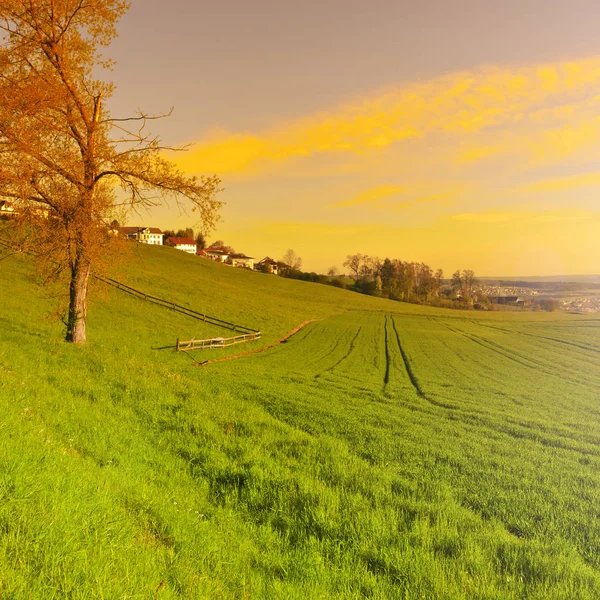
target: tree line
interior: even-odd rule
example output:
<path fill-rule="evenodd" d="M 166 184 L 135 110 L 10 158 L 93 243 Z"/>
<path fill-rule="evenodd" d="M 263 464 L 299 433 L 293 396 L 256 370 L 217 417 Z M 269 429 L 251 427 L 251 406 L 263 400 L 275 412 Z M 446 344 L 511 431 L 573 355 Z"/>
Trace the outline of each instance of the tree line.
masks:
<path fill-rule="evenodd" d="M 366 294 L 384 297 L 399 301 L 425 303 L 440 305 L 455 305 L 472 306 L 481 302 L 487 305 L 490 301 L 478 294 L 475 273 L 469 269 L 455 271 L 447 284 L 442 268 L 435 270 L 423 262 L 414 262 L 388 258 L 382 259 L 364 254 L 348 255 L 343 265 L 348 269 L 354 282 L 349 288 Z"/>

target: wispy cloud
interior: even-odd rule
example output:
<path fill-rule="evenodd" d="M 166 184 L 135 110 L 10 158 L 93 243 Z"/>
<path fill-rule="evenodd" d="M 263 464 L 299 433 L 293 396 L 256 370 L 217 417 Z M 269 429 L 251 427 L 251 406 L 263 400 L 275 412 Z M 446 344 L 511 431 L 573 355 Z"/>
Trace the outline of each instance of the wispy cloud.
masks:
<path fill-rule="evenodd" d="M 283 160 L 323 153 L 370 153 L 395 144 L 433 135 L 441 135 L 463 140 L 474 133 L 501 128 L 522 127 L 524 123 L 550 123 L 571 116 L 579 104 L 593 101 L 600 79 L 600 57 L 536 66 L 505 68 L 488 67 L 452 74 L 423 83 L 407 84 L 334 109 L 293 121 L 276 129 L 259 132 L 218 132 L 200 141 L 190 153 L 178 159 L 181 168 L 189 172 L 246 173 L 273 169 Z M 557 145 L 564 144 L 569 148 L 588 142 L 597 132 L 573 130 L 555 141 Z M 481 150 L 466 150 L 458 159 L 467 163 L 477 161 L 499 150 L 487 143 Z"/>
<path fill-rule="evenodd" d="M 595 186 L 600 185 L 600 173 L 586 173 L 584 174 L 572 175 L 559 178 L 553 178 L 539 181 L 517 188 L 516 192 L 557 192 L 570 190 L 576 188 Z"/>
<path fill-rule="evenodd" d="M 364 206 L 374 207 L 391 210 L 404 210 L 422 204 L 447 200 L 455 197 L 472 186 L 466 184 L 449 182 L 442 182 L 432 185 L 409 185 L 405 186 L 391 185 L 381 185 L 366 190 L 348 200 L 332 204 L 328 208 L 340 208 Z M 445 190 L 441 192 L 427 193 L 427 188 L 431 189 L 433 186 Z"/>
<path fill-rule="evenodd" d="M 451 219 L 454 221 L 470 222 L 475 223 L 501 223 L 510 221 L 521 220 L 530 217 L 530 213 L 518 212 L 488 212 L 474 213 L 470 212 L 468 213 L 463 213 L 452 215 Z"/>
<path fill-rule="evenodd" d="M 392 197 L 404 192 L 407 190 L 406 186 L 388 185 L 380 185 L 362 192 L 357 195 L 350 200 L 344 201 L 331 205 L 332 208 L 337 208 L 368 204 L 378 202 L 384 199 Z"/>

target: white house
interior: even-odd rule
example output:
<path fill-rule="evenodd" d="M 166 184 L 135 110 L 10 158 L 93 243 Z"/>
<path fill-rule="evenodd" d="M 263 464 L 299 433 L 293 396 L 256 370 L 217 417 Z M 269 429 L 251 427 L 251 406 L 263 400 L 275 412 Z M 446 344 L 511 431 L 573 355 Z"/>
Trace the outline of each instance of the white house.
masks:
<path fill-rule="evenodd" d="M 235 267 L 246 268 L 252 270 L 254 269 L 254 258 L 245 255 L 241 253 L 230 254 L 227 260 L 228 263 Z"/>
<path fill-rule="evenodd" d="M 191 238 L 169 237 L 165 243 L 165 245 L 171 246 L 178 250 L 180 250 L 195 255 L 197 251 L 197 245 L 195 241 Z"/>
<path fill-rule="evenodd" d="M 275 275 L 279 274 L 279 262 L 267 256 L 257 263 L 257 269 L 263 271 L 267 273 L 275 274 Z"/>
<path fill-rule="evenodd" d="M 163 245 L 164 234 L 160 229 L 151 227 L 119 227 L 118 232 L 128 239 L 138 241 L 138 242 L 153 245 Z"/>
<path fill-rule="evenodd" d="M 210 247 L 203 250 L 205 258 L 219 262 L 226 262 L 230 254 L 219 248 Z"/>

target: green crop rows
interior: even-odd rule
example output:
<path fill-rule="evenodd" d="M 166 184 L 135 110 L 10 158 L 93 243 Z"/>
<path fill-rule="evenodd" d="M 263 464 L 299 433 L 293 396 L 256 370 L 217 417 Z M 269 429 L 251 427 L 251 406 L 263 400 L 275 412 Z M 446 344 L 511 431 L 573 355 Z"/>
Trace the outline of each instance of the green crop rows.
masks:
<path fill-rule="evenodd" d="M 164 252 L 155 254 L 166 265 L 155 286 L 169 293 L 167 272 L 186 271 L 188 279 L 172 296 L 211 312 L 262 328 L 273 341 L 304 319 L 327 317 L 264 353 L 200 368 L 192 366 L 192 357 L 161 349 L 189 324 L 181 316 L 115 292 L 93 306 L 88 347 L 77 349 L 60 341 L 60 328 L 46 319 L 51 303 L 37 298 L 23 263 L 0 263 L 4 281 L 0 326 L 0 598 L 173 598 L 578 599 L 600 598 L 600 319 L 576 316 L 501 313 L 485 315 L 406 306 L 327 288 L 206 265 Z M 140 286 L 149 274 L 140 269 L 127 280 Z"/>

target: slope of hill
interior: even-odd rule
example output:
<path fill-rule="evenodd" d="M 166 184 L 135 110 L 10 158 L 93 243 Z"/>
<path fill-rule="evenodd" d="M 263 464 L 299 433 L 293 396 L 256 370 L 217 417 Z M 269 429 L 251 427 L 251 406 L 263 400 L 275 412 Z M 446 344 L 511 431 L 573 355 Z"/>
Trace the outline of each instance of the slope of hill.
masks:
<path fill-rule="evenodd" d="M 61 326 L 47 318 L 55 301 L 40 297 L 28 261 L 10 259 L 0 262 L 0 430 L 0 596 L 10 598 L 497 598 L 597 598 L 600 594 L 600 542 L 595 503 L 600 485 L 600 427 L 597 423 L 599 320 L 576 315 L 459 313 L 388 302 L 323 286 L 231 269 L 161 248 L 137 247 L 115 276 L 136 287 L 220 317 L 263 330 L 265 337 L 250 349 L 277 339 L 302 321 L 328 317 L 264 353 L 203 368 L 192 367 L 192 357 L 166 349 L 178 337 L 199 337 L 224 331 L 107 288 L 91 307 L 88 347 L 73 347 L 60 341 Z"/>

